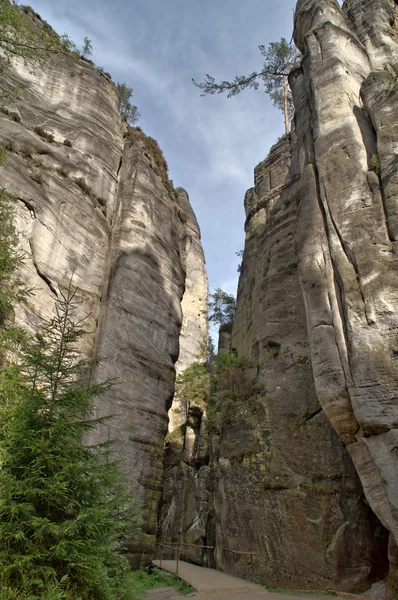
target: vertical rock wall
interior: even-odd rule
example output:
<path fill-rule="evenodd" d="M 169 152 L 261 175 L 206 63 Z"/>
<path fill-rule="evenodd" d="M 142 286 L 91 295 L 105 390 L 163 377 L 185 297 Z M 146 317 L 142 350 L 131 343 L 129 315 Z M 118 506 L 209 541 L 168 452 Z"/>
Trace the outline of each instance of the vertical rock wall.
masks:
<path fill-rule="evenodd" d="M 129 488 L 136 501 L 143 506 L 144 527 L 135 549 L 154 549 L 157 512 L 162 483 L 163 444 L 167 429 L 168 413 L 174 393 L 175 364 L 179 355 L 179 336 L 182 320 L 181 300 L 184 292 L 189 247 L 193 244 L 202 257 L 202 269 L 205 273 L 199 237 L 192 234 L 196 223 L 187 195 L 180 191 L 178 196 L 167 176 L 167 166 L 157 143 L 137 129 L 131 130 L 121 121 L 115 87 L 107 76 L 86 61 L 56 57 L 32 72 L 20 61 L 1 75 L 0 86 L 3 93 L 18 89 L 19 101 L 4 105 L 0 117 L 0 144 L 8 148 L 7 163 L 0 173 L 0 186 L 8 189 L 15 199 L 18 230 L 26 258 L 21 275 L 33 291 L 26 306 L 17 307 L 16 321 L 31 330 L 41 329 L 44 318 L 51 317 L 58 288 L 77 287 L 81 315 L 89 315 L 86 322 L 87 332 L 81 350 L 88 356 L 95 354 L 103 359 L 96 377 L 115 379 L 114 387 L 96 403 L 97 415 L 112 415 L 107 426 L 90 435 L 89 442 L 116 439 L 115 451 L 126 474 Z M 190 336 L 196 336 L 194 317 L 187 308 L 186 321 Z M 204 287 L 204 302 L 207 296 L 207 283 Z M 203 328 L 203 314 L 197 319 Z M 188 267 L 196 269 L 193 261 Z"/>
<path fill-rule="evenodd" d="M 397 178 L 398 84 L 397 7 L 392 0 L 369 1 L 346 0 L 342 11 L 335 0 L 321 1 L 299 0 L 295 16 L 295 41 L 304 55 L 301 67 L 292 73 L 291 80 L 295 102 L 300 176 L 296 197 L 298 205 L 297 234 L 297 255 L 301 286 L 305 303 L 312 364 L 317 395 L 326 415 L 347 446 L 372 509 L 390 533 L 390 558 L 392 575 L 397 578 L 398 508 L 398 391 L 397 347 L 398 271 L 396 218 L 398 197 Z"/>
<path fill-rule="evenodd" d="M 367 505 L 351 459 L 320 406 L 314 386 L 304 304 L 300 286 L 295 249 L 297 221 L 296 187 L 300 176 L 296 135 L 293 131 L 292 140 L 283 140 L 273 147 L 267 159 L 255 168 L 255 187 L 246 194 L 246 241 L 239 285 L 232 344 L 240 356 L 250 357 L 256 366 L 251 376 L 256 385 L 263 384 L 264 389 L 256 401 L 240 401 L 235 419 L 223 428 L 220 440 L 214 499 L 217 546 L 256 551 L 256 565 L 262 580 L 272 587 L 337 587 L 341 589 L 360 589 L 384 570 L 386 558 L 386 538 L 383 530 Z M 242 574 L 249 567 L 241 560 Z"/>
<path fill-rule="evenodd" d="M 187 543 L 205 543 L 208 509 L 209 483 L 208 463 L 209 459 L 206 426 L 206 406 L 201 402 L 189 402 L 177 382 L 175 395 L 169 414 L 169 425 L 165 448 L 164 475 L 164 485 L 159 522 L 161 538 L 167 541 L 183 541 Z M 187 193 L 181 188 L 176 189 L 183 213 L 183 219 L 186 223 L 185 249 L 187 269 L 186 286 L 182 302 L 183 318 L 180 340 L 180 354 L 176 367 L 177 375 L 183 374 L 186 369 L 194 363 L 204 363 L 207 354 L 208 332 L 207 310 L 208 296 L 208 284 L 203 250 L 200 241 L 200 229 L 190 206 Z M 185 556 L 195 561 L 200 560 L 200 554 L 194 549 L 192 554 Z"/>
<path fill-rule="evenodd" d="M 255 187 L 246 193 L 246 239 L 231 346 L 242 356 L 249 356 L 254 362 L 246 385 L 263 386 L 257 397 L 238 401 L 219 434 L 210 438 L 208 478 L 201 486 L 187 483 L 181 471 L 175 480 L 181 482 L 179 510 L 164 530 L 182 540 L 198 515 L 197 489 L 208 490 L 206 535 L 195 538 L 215 544 L 217 565 L 223 565 L 222 547 L 255 551 L 258 576 L 270 586 L 331 587 L 359 591 L 387 573 L 389 564 L 393 576 L 396 563 L 397 483 L 396 446 L 397 417 L 396 320 L 397 308 L 395 239 L 397 190 L 396 9 L 394 2 L 346 1 L 342 10 L 334 0 L 299 1 L 295 17 L 295 39 L 304 56 L 302 66 L 291 74 L 296 114 L 291 140 L 281 140 L 255 171 Z M 249 566 L 242 558 L 237 566 L 240 575 L 248 574 Z"/>

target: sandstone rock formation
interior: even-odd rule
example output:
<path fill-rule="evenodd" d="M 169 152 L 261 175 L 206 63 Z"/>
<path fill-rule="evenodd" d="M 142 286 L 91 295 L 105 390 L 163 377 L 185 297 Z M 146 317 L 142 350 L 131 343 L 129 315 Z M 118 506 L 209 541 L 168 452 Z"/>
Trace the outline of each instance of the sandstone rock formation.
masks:
<path fill-rule="evenodd" d="M 317 395 L 326 415 L 347 446 L 372 509 L 390 533 L 390 558 L 392 575 L 397 579 L 398 507 L 398 379 L 396 341 L 398 298 L 398 260 L 396 255 L 398 190 L 397 181 L 398 85 L 397 8 L 392 0 L 372 1 L 346 0 L 342 10 L 334 0 L 323 1 L 299 0 L 295 15 L 295 41 L 304 55 L 301 67 L 292 73 L 291 80 L 295 104 L 300 178 L 296 193 L 298 208 L 296 243 L 300 278 L 306 311 L 312 364 Z"/>
<path fill-rule="evenodd" d="M 223 566 L 222 548 L 255 551 L 258 576 L 270 586 L 320 587 L 359 590 L 388 571 L 397 578 L 398 423 L 397 328 L 397 135 L 398 129 L 397 76 L 398 72 L 397 7 L 392 0 L 346 0 L 342 9 L 335 0 L 299 0 L 295 15 L 295 40 L 304 57 L 301 66 L 290 75 L 296 114 L 291 138 L 274 145 L 268 158 L 255 168 L 255 185 L 245 196 L 247 238 L 241 272 L 231 345 L 240 356 L 249 356 L 257 366 L 248 374 L 247 386 L 263 386 L 261 393 L 238 400 L 219 433 L 206 441 L 209 455 L 208 493 L 196 498 L 199 485 L 184 485 L 176 491 L 180 523 L 207 522 L 206 535 L 200 538 L 216 546 L 217 565 Z M 166 532 L 177 540 L 188 529 L 168 525 Z M 241 575 L 249 574 L 248 562 L 241 558 L 237 567 Z M 202 515 L 206 500 L 208 514 Z"/>
<path fill-rule="evenodd" d="M 214 500 L 217 546 L 256 551 L 256 566 L 263 580 L 272 587 L 321 587 L 358 590 L 384 571 L 386 551 L 386 535 L 367 505 L 350 457 L 329 423 L 314 389 L 304 303 L 300 287 L 295 250 L 297 223 L 296 185 L 300 176 L 297 139 L 293 131 L 292 140 L 283 140 L 273 147 L 267 159 L 255 168 L 255 187 L 246 194 L 246 242 L 240 277 L 232 343 L 239 355 L 251 357 L 257 366 L 253 374 L 254 382 L 265 385 L 261 395 L 254 400 L 240 402 L 235 420 L 224 428 L 220 441 Z M 242 561 L 242 573 L 249 567 Z"/>
<path fill-rule="evenodd" d="M 137 129 L 129 129 L 120 117 L 116 90 L 109 78 L 87 61 L 55 57 L 33 73 L 20 61 L 2 75 L 0 83 L 3 93 L 18 88 L 20 97 L 17 103 L 4 106 L 1 115 L 0 144 L 8 148 L 7 163 L 0 173 L 0 183 L 14 196 L 18 215 L 17 226 L 26 258 L 22 273 L 33 293 L 27 305 L 17 309 L 16 321 L 33 330 L 41 329 L 43 317 L 51 316 L 58 287 L 77 286 L 81 315 L 89 315 L 86 324 L 88 332 L 82 348 L 83 353 L 103 357 L 97 377 L 115 379 L 114 387 L 95 405 L 98 416 L 111 415 L 108 426 L 90 436 L 89 441 L 116 439 L 115 451 L 127 476 L 128 485 L 137 502 L 143 506 L 144 523 L 142 538 L 137 541 L 138 549 L 154 551 L 157 510 L 162 486 L 164 438 L 167 430 L 168 412 L 174 392 L 175 364 L 179 355 L 179 336 L 183 315 L 181 303 L 186 285 L 188 291 L 195 281 L 195 264 L 188 265 L 191 245 L 202 258 L 203 302 L 207 297 L 203 256 L 194 216 L 186 193 L 180 189 L 177 194 L 167 176 L 167 166 L 157 143 Z M 189 336 L 198 338 L 196 328 L 205 327 L 201 310 L 192 299 L 186 305 L 185 323 Z M 186 268 L 193 268 L 186 284 Z"/>
<path fill-rule="evenodd" d="M 129 129 L 120 119 L 115 88 L 107 76 L 88 62 L 54 58 L 33 73 L 20 61 L 0 77 L 3 94 L 17 87 L 21 98 L 1 110 L 0 144 L 9 150 L 7 164 L 0 172 L 0 182 L 15 198 L 18 229 L 26 256 L 22 276 L 34 290 L 27 304 L 16 309 L 16 321 L 34 331 L 42 326 L 42 318 L 51 315 L 58 287 L 77 286 L 81 315 L 89 314 L 82 352 L 104 358 L 96 377 L 116 379 L 113 389 L 96 403 L 96 414 L 113 416 L 89 441 L 114 439 L 132 494 L 144 507 L 144 529 L 135 549 L 152 551 L 159 523 L 162 538 L 216 546 L 212 562 L 223 568 L 223 548 L 256 552 L 256 576 L 270 586 L 328 588 L 360 590 L 389 570 L 393 578 L 398 576 L 398 433 L 397 369 L 398 103 L 397 6 L 393 0 L 346 0 L 342 9 L 335 0 L 299 0 L 295 15 L 295 39 L 304 59 L 290 77 L 296 112 L 291 138 L 279 141 L 255 171 L 255 186 L 245 194 L 246 238 L 233 331 L 221 337 L 220 354 L 231 349 L 252 361 L 240 383 L 241 396 L 229 408 L 220 428 L 210 424 L 210 405 L 174 394 L 175 362 L 179 375 L 194 362 L 203 360 L 207 339 L 207 282 L 199 229 L 185 190 L 173 188 L 158 144 L 137 129 Z M 251 572 L 246 557 L 239 558 L 236 571 L 243 577 Z M 207 558 L 190 549 L 187 557 L 197 562 Z"/>
<path fill-rule="evenodd" d="M 189 402 L 181 391 L 181 387 L 177 382 L 176 391 L 169 414 L 168 434 L 166 440 L 164 470 L 164 481 L 160 521 L 163 540 L 176 540 L 196 544 L 205 538 L 206 532 L 208 505 L 208 451 L 206 441 L 206 406 L 201 402 Z M 208 302 L 208 283 L 203 252 L 200 240 L 200 229 L 190 206 L 187 192 L 177 187 L 177 194 L 183 211 L 187 229 L 186 248 L 186 258 L 187 272 L 185 292 L 182 302 L 183 322 L 180 337 L 180 354 L 176 366 L 177 375 L 183 374 L 186 369 L 194 363 L 203 363 L 207 355 L 208 332 L 207 308 Z M 195 549 L 190 558 L 197 561 L 199 557 Z"/>

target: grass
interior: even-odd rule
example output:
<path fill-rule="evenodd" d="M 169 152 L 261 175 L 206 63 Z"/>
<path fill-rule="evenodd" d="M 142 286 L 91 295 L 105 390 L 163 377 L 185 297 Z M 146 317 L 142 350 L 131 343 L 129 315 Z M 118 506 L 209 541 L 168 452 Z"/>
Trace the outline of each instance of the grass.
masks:
<path fill-rule="evenodd" d="M 177 590 L 185 594 L 191 593 L 195 591 L 193 588 L 181 580 L 174 574 L 162 570 L 154 566 L 151 570 L 143 570 L 133 571 L 126 573 L 123 579 L 123 583 L 120 591 L 122 596 L 123 600 L 140 600 L 144 597 L 147 590 L 162 587 L 173 587 Z"/>

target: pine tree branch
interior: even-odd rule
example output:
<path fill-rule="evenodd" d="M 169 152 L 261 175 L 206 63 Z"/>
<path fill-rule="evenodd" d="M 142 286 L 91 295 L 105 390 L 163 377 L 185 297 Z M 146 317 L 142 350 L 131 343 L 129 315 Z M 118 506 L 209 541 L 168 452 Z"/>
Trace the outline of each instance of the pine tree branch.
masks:
<path fill-rule="evenodd" d="M 219 84 L 215 82 L 215 78 L 207 74 L 204 82 L 198 83 L 192 78 L 192 81 L 196 87 L 200 88 L 203 92 L 202 96 L 210 94 L 229 92 L 228 97 L 235 95 L 243 89 L 247 87 L 253 87 L 257 88 L 259 84 L 255 81 L 261 77 L 267 76 L 274 77 L 282 77 L 288 75 L 289 71 L 278 71 L 267 69 L 265 69 L 259 72 L 254 72 L 248 76 L 237 76 L 234 81 L 223 81 Z"/>

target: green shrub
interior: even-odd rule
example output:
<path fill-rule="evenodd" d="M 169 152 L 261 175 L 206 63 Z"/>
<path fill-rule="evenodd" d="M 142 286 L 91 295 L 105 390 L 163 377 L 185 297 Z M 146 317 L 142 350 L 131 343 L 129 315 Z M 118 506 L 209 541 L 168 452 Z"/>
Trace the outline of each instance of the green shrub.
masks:
<path fill-rule="evenodd" d="M 381 170 L 380 167 L 380 162 L 379 158 L 377 154 L 372 154 L 370 161 L 370 165 L 369 170 L 374 172 L 378 175 L 380 175 Z"/>
<path fill-rule="evenodd" d="M 24 158 L 32 158 L 34 153 L 34 150 L 30 145 L 24 144 L 21 149 L 21 153 Z"/>
<path fill-rule="evenodd" d="M 63 143 L 63 145 L 67 146 L 68 147 L 72 147 L 72 143 L 69 139 L 65 139 Z"/>
<path fill-rule="evenodd" d="M 211 386 L 211 376 L 208 367 L 206 363 L 193 363 L 179 376 L 178 376 L 176 381 L 178 392 L 181 393 L 188 402 L 194 402 L 204 408 L 206 407 L 210 396 Z"/>
<path fill-rule="evenodd" d="M 248 373 L 256 365 L 254 361 L 244 356 L 240 357 L 233 351 L 225 354 L 216 356 L 214 362 L 206 363 L 193 363 L 176 379 L 176 389 L 188 404 L 194 404 L 207 411 L 207 428 L 210 433 L 219 433 L 224 425 L 236 415 L 236 411 L 256 397 L 264 390 L 264 384 L 260 382 L 253 382 L 249 380 Z"/>
<path fill-rule="evenodd" d="M 53 134 L 51 134 L 45 131 L 42 127 L 38 126 L 35 126 L 33 130 L 35 133 L 50 143 L 53 143 L 55 139 Z"/>
<path fill-rule="evenodd" d="M 4 144 L 4 147 L 8 152 L 15 153 L 17 152 L 17 148 L 13 140 L 10 140 Z"/>
<path fill-rule="evenodd" d="M 117 83 L 116 88 L 119 100 L 119 108 L 122 119 L 132 126 L 136 123 L 139 118 L 139 114 L 138 107 L 132 104 L 131 101 L 133 94 L 133 89 L 128 87 L 125 83 Z"/>

